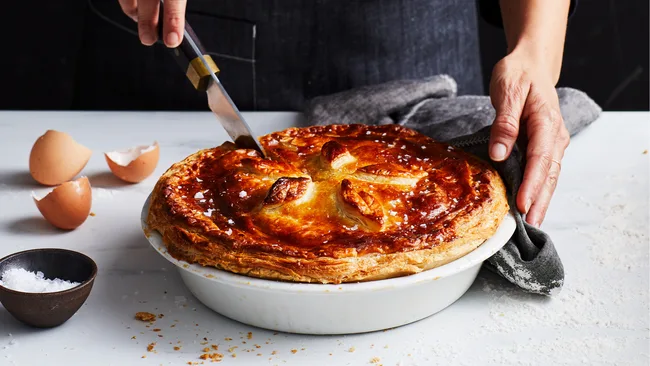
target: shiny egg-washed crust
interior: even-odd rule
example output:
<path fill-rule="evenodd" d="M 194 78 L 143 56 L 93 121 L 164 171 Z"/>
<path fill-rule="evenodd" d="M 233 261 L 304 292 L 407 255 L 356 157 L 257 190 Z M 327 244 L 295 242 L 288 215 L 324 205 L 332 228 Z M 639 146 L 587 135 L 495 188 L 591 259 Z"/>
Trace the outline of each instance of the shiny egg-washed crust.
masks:
<path fill-rule="evenodd" d="M 262 158 L 253 150 L 237 149 L 230 141 L 214 148 L 202 150 L 171 166 L 161 177 L 153 190 L 147 221 L 150 229 L 160 232 L 170 254 L 177 259 L 258 278 L 299 282 L 336 283 L 377 280 L 412 274 L 440 266 L 467 254 L 493 235 L 509 209 L 502 180 L 491 166 L 476 157 L 401 126 L 332 125 L 289 129 L 260 137 L 267 158 Z"/>

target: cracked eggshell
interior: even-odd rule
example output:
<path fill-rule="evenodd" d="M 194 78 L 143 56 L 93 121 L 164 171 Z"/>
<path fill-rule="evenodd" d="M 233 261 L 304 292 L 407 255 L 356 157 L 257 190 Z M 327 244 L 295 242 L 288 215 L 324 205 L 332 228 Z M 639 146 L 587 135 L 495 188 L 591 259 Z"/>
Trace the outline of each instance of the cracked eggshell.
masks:
<path fill-rule="evenodd" d="M 76 180 L 66 182 L 55 188 L 43 198 L 38 198 L 32 194 L 35 204 L 45 219 L 53 225 L 59 228 L 69 230 L 74 229 L 83 224 L 90 214 L 92 203 L 92 192 L 88 177 L 82 177 Z"/>
<path fill-rule="evenodd" d="M 48 130 L 46 133 L 39 137 L 34 144 L 30 153 L 29 164 L 30 175 L 38 182 L 44 185 L 51 186 L 56 186 L 72 179 L 81 172 L 86 165 L 90 158 L 92 151 L 86 147 L 76 142 L 71 136 L 66 133 L 53 130 Z"/>
<path fill-rule="evenodd" d="M 109 152 L 105 153 L 105 157 L 109 167 L 113 174 L 125 181 L 131 183 L 137 183 L 145 179 L 155 171 L 159 158 L 159 148 L 158 143 L 154 141 L 153 145 L 145 146 L 137 146 L 126 150 Z"/>

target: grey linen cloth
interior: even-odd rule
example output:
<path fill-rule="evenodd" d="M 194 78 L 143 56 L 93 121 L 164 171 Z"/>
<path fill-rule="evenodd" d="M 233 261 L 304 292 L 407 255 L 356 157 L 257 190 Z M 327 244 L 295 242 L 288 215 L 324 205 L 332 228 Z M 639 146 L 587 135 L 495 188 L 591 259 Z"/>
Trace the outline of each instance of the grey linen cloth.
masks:
<path fill-rule="evenodd" d="M 436 140 L 445 142 L 469 152 L 491 163 L 500 174 L 506 186 L 510 206 L 516 208 L 516 196 L 523 176 L 524 156 L 517 145 L 509 158 L 502 162 L 496 163 L 489 160 L 488 147 L 491 126 L 496 114 L 488 96 L 456 96 L 456 82 L 448 75 L 438 75 L 420 80 L 401 80 L 369 86 L 315 98 L 308 102 L 305 109 L 306 121 L 308 125 L 339 124 L 397 124 L 416 130 Z M 548 234 L 526 223 L 518 211 L 513 208 L 517 226 L 513 235 L 503 248 L 488 259 L 486 266 L 526 292 L 552 296 L 561 290 L 564 280 L 564 267 Z M 571 136 L 576 134 L 598 118 L 602 110 L 594 101 L 581 91 L 569 88 L 557 88 L 562 116 Z"/>

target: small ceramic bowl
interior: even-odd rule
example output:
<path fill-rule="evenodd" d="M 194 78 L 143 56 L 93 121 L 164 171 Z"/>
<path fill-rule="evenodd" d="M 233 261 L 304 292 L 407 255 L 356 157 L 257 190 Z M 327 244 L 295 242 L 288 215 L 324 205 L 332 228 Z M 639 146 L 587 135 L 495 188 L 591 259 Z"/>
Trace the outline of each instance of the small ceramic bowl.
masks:
<path fill-rule="evenodd" d="M 63 291 L 43 293 L 33 293 L 16 291 L 0 285 L 0 303 L 18 320 L 28 325 L 40 328 L 48 328 L 61 325 L 73 316 L 86 300 L 90 293 L 97 273 L 96 263 L 89 257 L 81 253 L 65 249 L 51 248 L 43 248 L 24 251 L 12 254 L 0 259 L 0 275 L 6 270 L 12 268 L 20 268 L 33 272 L 41 271 L 48 279 L 57 278 L 73 282 L 80 282 L 78 286 Z"/>

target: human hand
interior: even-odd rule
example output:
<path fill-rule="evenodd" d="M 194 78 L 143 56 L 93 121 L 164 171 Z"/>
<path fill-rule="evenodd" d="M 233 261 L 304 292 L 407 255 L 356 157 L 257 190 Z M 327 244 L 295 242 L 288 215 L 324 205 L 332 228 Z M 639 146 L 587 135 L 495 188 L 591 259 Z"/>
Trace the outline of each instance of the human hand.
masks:
<path fill-rule="evenodd" d="M 138 30 L 140 41 L 145 45 L 149 46 L 154 44 L 158 38 L 158 23 L 160 7 L 160 0 L 119 0 L 119 3 L 124 13 L 138 23 Z M 171 47 L 177 47 L 181 42 L 184 31 L 184 24 L 185 12 L 187 0 L 165 0 L 163 10 L 163 40 L 166 46 Z"/>
<path fill-rule="evenodd" d="M 518 141 L 522 152 L 525 151 L 526 161 L 524 175 L 516 200 L 519 211 L 526 214 L 526 222 L 537 227 L 543 222 L 560 174 L 562 158 L 570 140 L 570 135 L 564 124 L 561 114 L 553 75 L 547 72 L 548 68 L 535 61 L 541 59 L 525 51 L 515 50 L 494 66 L 490 87 L 490 97 L 496 112 L 496 117 L 492 127 L 489 151 L 491 159 L 502 162 L 512 151 L 514 144 Z"/>

